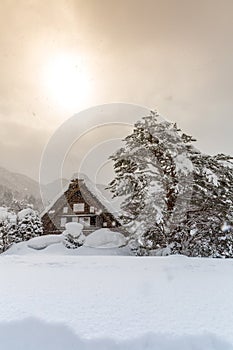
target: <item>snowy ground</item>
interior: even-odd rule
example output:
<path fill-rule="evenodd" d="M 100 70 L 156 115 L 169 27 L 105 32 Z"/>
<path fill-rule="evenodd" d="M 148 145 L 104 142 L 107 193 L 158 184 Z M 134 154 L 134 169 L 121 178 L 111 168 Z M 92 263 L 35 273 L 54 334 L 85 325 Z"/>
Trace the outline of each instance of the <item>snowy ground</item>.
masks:
<path fill-rule="evenodd" d="M 139 350 L 224 350 L 233 349 L 233 260 L 193 259 L 180 256 L 142 258 L 118 256 L 68 256 L 67 255 L 38 254 L 22 256 L 10 255 L 0 255 L 0 350 L 7 350 Z"/>

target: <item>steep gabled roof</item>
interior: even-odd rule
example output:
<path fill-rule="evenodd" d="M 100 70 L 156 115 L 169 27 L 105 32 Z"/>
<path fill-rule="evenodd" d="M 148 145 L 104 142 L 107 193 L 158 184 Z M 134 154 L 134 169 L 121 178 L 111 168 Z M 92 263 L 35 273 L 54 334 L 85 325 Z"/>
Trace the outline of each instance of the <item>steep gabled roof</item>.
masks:
<path fill-rule="evenodd" d="M 120 202 L 116 200 L 112 199 L 110 192 L 106 190 L 104 186 L 103 185 L 100 191 L 99 186 L 94 184 L 86 175 L 82 174 L 81 173 L 81 178 L 83 181 L 81 186 L 95 198 L 103 208 L 103 210 L 108 212 L 112 214 L 115 218 L 119 218 L 120 212 Z"/>
<path fill-rule="evenodd" d="M 72 181 L 63 187 L 63 189 L 53 200 L 45 209 L 41 214 L 41 218 L 50 211 L 56 203 L 63 196 L 66 194 L 73 182 L 78 181 L 79 187 L 85 200 L 88 202 L 88 197 L 95 201 L 96 205 L 94 206 L 101 208 L 102 211 L 111 213 L 116 220 L 119 220 L 120 209 L 119 200 L 118 202 L 111 199 L 109 192 L 105 191 L 104 194 L 100 191 L 96 185 L 92 183 L 90 179 L 86 175 L 82 174 L 75 174 Z M 106 194 L 106 197 L 103 195 Z"/>

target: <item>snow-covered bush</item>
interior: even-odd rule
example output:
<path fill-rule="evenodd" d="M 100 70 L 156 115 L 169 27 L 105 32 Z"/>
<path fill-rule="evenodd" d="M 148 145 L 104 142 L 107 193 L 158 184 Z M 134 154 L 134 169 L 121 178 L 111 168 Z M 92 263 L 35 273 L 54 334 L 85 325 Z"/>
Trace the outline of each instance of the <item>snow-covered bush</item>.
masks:
<path fill-rule="evenodd" d="M 25 241 L 31 239 L 31 238 L 39 236 L 43 234 L 43 228 L 41 220 L 37 212 L 31 208 L 27 208 L 20 211 L 17 216 L 18 218 L 18 225 L 17 234 L 15 242 Z"/>
<path fill-rule="evenodd" d="M 85 236 L 84 236 L 82 231 L 83 229 L 83 225 L 79 223 L 74 222 L 70 222 L 65 225 L 65 230 L 63 233 L 64 237 L 64 241 L 63 242 L 67 249 L 75 249 L 83 245 L 85 240 Z"/>
<path fill-rule="evenodd" d="M 23 209 L 17 214 L 16 214 L 5 207 L 0 207 L 0 252 L 2 252 L 9 248 L 13 243 L 17 243 L 31 239 L 31 238 L 39 236 L 43 234 L 42 223 L 39 216 L 37 212 L 30 208 Z"/>

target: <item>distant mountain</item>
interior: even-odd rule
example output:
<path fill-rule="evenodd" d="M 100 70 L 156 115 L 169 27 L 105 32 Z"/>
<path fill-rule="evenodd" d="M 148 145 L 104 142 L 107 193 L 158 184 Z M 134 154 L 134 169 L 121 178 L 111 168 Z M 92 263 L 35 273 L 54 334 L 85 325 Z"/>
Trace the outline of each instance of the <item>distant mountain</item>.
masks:
<path fill-rule="evenodd" d="M 37 210 L 42 211 L 44 206 L 42 202 L 40 189 L 44 193 L 46 193 L 46 201 L 45 205 L 46 205 L 57 196 L 60 188 L 62 188 L 57 185 L 61 182 L 61 180 L 56 180 L 48 184 L 40 186 L 38 182 L 25 175 L 19 173 L 15 173 L 8 170 L 0 166 L 0 207 L 3 205 L 11 205 L 13 199 L 16 199 L 18 201 L 25 201 L 33 205 Z M 69 181 L 66 179 L 62 179 L 63 186 L 65 186 Z"/>
<path fill-rule="evenodd" d="M 34 180 L 22 174 L 12 172 L 2 167 L 0 167 L 0 186 L 9 189 L 13 192 L 18 193 L 20 197 L 24 197 L 28 195 L 32 195 L 37 198 L 39 198 L 40 197 L 39 184 Z"/>
<path fill-rule="evenodd" d="M 57 195 L 61 193 L 62 189 L 66 187 L 69 182 L 67 179 L 57 179 L 52 182 L 42 186 L 41 189 L 44 195 L 43 198 L 45 200 L 45 204 L 46 206 L 57 197 Z"/>
<path fill-rule="evenodd" d="M 69 182 L 67 179 L 62 179 L 62 186 L 61 184 L 61 180 L 58 179 L 52 182 L 47 184 L 40 187 L 38 182 L 25 175 L 17 173 L 12 172 L 0 166 L 0 206 L 5 205 L 11 205 L 13 198 L 19 201 L 25 200 L 29 203 L 33 204 L 37 210 L 42 211 L 44 207 L 48 205 L 52 201 L 56 198 L 61 191 L 61 188 L 65 188 Z M 102 184 L 97 184 L 96 187 L 101 195 L 103 196 L 102 200 L 113 202 L 111 194 L 108 190 L 105 189 L 106 186 Z M 45 206 L 42 202 L 40 190 L 44 193 Z M 118 207 L 119 205 L 115 199 L 114 204 Z"/>
<path fill-rule="evenodd" d="M 12 172 L 0 166 L 0 205 L 11 205 L 13 200 L 14 199 L 18 201 L 24 201 L 34 205 L 36 209 L 40 210 L 42 206 L 41 198 L 40 194 L 39 183 L 25 175 L 17 173 Z"/>

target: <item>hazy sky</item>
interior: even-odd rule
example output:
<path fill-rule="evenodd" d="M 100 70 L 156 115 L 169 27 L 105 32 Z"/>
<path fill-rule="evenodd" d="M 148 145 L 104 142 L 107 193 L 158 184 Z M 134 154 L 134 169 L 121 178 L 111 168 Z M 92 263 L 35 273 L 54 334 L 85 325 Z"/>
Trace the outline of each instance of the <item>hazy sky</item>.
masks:
<path fill-rule="evenodd" d="M 101 0 L 51 0 L 47 1 L 31 0 L 0 0 L 0 77 L 0 148 L 1 152 L 0 165 L 37 178 L 41 154 L 44 147 L 58 126 L 72 115 L 86 108 L 105 103 L 116 102 L 127 102 L 157 109 L 166 118 L 177 122 L 183 130 L 195 136 L 198 140 L 198 146 L 202 151 L 210 153 L 224 152 L 233 154 L 232 128 L 233 94 L 233 0 L 227 0 Z"/>

